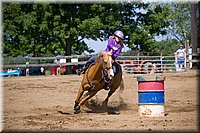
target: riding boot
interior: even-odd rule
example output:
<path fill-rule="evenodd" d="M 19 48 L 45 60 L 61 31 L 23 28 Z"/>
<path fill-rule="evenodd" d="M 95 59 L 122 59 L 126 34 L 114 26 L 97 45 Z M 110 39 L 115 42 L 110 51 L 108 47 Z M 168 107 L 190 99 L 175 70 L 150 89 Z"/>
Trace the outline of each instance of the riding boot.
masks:
<path fill-rule="evenodd" d="M 85 73 L 88 68 L 87 66 L 84 66 L 81 71 L 81 74 L 85 74 Z"/>
<path fill-rule="evenodd" d="M 83 66 L 81 69 L 77 69 L 76 71 L 77 75 L 81 76 L 79 75 L 84 74 L 88 67 Z"/>

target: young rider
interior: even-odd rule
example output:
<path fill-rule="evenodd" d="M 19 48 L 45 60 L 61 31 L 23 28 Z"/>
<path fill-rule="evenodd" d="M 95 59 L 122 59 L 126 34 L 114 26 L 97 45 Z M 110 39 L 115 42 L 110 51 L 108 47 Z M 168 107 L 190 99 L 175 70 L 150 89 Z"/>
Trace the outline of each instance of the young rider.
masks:
<path fill-rule="evenodd" d="M 115 60 L 120 54 L 122 50 L 122 49 L 124 46 L 123 42 L 124 38 L 124 33 L 122 31 L 118 30 L 114 32 L 113 36 L 111 36 L 109 37 L 107 46 L 105 50 L 107 52 L 111 51 L 112 49 L 112 59 Z M 85 72 L 90 65 L 90 64 L 94 62 L 96 58 L 96 56 L 94 56 L 90 58 L 83 67 L 82 69 L 77 69 L 76 73 L 79 75 L 85 73 Z M 106 89 L 108 89 L 107 87 L 106 85 Z"/>

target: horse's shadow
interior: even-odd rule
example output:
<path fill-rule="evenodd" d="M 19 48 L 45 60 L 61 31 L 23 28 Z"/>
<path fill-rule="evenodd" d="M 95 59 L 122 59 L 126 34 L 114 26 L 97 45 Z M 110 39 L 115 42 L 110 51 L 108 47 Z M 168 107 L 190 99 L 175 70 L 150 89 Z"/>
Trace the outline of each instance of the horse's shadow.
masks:
<path fill-rule="evenodd" d="M 124 102 L 123 98 L 121 97 L 119 97 L 120 101 L 118 105 L 112 106 L 110 106 L 106 105 L 105 101 L 102 101 L 104 102 L 97 100 L 99 99 L 92 99 L 86 102 L 85 106 L 89 109 L 91 110 L 86 110 L 87 113 L 106 113 L 114 115 L 118 115 L 120 114 L 120 110 L 123 110 L 127 108 L 127 104 L 125 103 Z"/>

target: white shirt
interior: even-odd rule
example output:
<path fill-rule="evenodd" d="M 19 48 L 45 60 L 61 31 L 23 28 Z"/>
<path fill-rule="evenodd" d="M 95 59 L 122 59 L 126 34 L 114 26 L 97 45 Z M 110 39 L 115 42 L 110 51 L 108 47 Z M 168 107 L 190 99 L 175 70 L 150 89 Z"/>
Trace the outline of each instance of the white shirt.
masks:
<path fill-rule="evenodd" d="M 177 54 L 178 58 L 186 56 L 185 55 L 185 49 L 179 49 L 176 51 L 176 56 Z"/>

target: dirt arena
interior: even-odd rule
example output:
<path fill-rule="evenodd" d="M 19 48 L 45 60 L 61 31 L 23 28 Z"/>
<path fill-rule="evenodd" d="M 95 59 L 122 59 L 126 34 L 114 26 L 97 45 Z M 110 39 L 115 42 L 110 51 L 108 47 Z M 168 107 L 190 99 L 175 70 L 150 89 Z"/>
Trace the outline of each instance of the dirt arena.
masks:
<path fill-rule="evenodd" d="M 4 131 L 54 131 L 76 131 L 113 131 L 142 131 L 140 132 L 149 131 L 182 131 L 195 132 L 199 131 L 198 108 L 199 110 L 198 95 L 199 73 L 193 70 L 181 73 L 171 73 L 157 74 L 166 76 L 165 85 L 165 117 L 139 117 L 137 101 L 138 103 L 138 96 L 137 89 L 138 85 L 136 75 L 130 74 L 123 74 L 125 81 L 125 89 L 120 95 L 118 91 L 112 95 L 108 104 L 108 110 L 106 111 L 101 104 L 104 99 L 107 95 L 108 91 L 102 90 L 85 105 L 81 109 L 81 113 L 77 114 L 72 114 L 73 106 L 82 77 L 82 76 L 73 75 L 51 76 L 9 77 L 5 78 L 4 77 L 2 82 L 3 90 L 3 127 Z"/>

